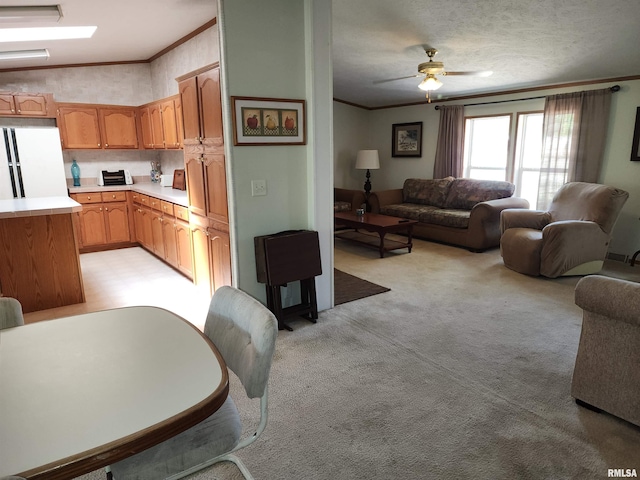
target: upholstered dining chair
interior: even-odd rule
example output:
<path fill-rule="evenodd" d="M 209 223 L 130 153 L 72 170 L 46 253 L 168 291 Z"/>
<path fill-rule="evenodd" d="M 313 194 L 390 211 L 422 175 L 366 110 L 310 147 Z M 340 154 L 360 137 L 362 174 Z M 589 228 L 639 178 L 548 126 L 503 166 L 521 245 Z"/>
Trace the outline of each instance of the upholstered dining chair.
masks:
<path fill-rule="evenodd" d="M 571 182 L 564 185 L 556 192 L 548 211 L 516 209 L 509 209 L 501 211 L 501 232 L 500 249 L 505 266 L 520 273 L 535 276 L 540 275 L 551 278 L 572 275 L 585 275 L 595 273 L 601 270 L 605 259 L 613 228 L 620 212 L 629 195 L 627 191 L 604 185 L 581 182 Z"/>
<path fill-rule="evenodd" d="M 107 479 L 112 475 L 114 480 L 141 480 L 178 479 L 220 462 L 227 461 L 235 463 L 245 478 L 252 479 L 251 474 L 234 452 L 253 443 L 267 426 L 267 387 L 278 330 L 277 321 L 272 312 L 252 297 L 236 288 L 226 286 L 217 289 L 211 300 L 204 331 L 220 352 L 229 368 L 236 374 L 249 398 L 260 398 L 260 422 L 254 434 L 241 439 L 242 429 L 239 413 L 230 395 L 221 408 L 202 422 L 162 443 L 107 467 Z"/>
<path fill-rule="evenodd" d="M 0 297 L 0 329 L 15 327 L 24 325 L 24 321 L 22 307 L 19 301 L 10 297 Z"/>

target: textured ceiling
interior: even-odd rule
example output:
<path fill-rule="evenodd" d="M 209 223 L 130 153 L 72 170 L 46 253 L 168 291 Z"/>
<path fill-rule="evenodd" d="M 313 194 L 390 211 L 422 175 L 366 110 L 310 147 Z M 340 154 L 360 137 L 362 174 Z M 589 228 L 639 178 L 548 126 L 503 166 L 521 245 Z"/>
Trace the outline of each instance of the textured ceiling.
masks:
<path fill-rule="evenodd" d="M 456 76 L 440 77 L 443 85 L 432 98 L 475 94 L 562 83 L 640 75 L 640 0 L 427 0 L 333 0 L 333 57 L 334 97 L 363 106 L 372 107 L 425 101 L 425 94 L 417 88 L 420 79 L 415 78 L 380 84 L 372 82 L 417 73 L 417 65 L 428 60 L 423 50 L 427 46 L 438 49 L 436 60 L 443 62 L 447 71 L 493 70 L 493 75 L 485 78 Z"/>
<path fill-rule="evenodd" d="M 425 101 L 424 93 L 417 88 L 420 79 L 412 78 L 378 85 L 372 82 L 417 73 L 417 65 L 428 60 L 424 52 L 426 46 L 438 48 L 437 58 L 449 71 L 492 70 L 494 75 L 485 78 L 453 76 L 441 77 L 444 86 L 435 93 L 442 98 L 552 84 L 640 75 L 640 0 L 333 0 L 333 69 L 335 98 L 370 107 Z M 216 0 L 60 0 L 64 16 L 59 25 L 99 25 L 93 39 L 19 44 L 0 44 L 0 50 L 48 47 L 52 56 L 46 61 L 23 61 L 0 64 L 0 69 L 50 65 L 145 60 L 215 17 L 217 13 Z M 45 0 L 11 0 L 10 5 L 31 5 L 53 3 Z"/>

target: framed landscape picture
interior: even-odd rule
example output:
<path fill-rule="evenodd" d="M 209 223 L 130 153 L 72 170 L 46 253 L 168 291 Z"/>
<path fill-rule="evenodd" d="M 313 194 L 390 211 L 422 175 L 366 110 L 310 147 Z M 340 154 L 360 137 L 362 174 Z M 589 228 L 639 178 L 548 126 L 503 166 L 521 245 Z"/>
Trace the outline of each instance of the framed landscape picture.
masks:
<path fill-rule="evenodd" d="M 305 100 L 241 97 L 231 97 L 234 129 L 234 145 L 302 145 L 306 143 Z"/>
<path fill-rule="evenodd" d="M 422 153 L 422 122 L 416 122 L 412 123 L 392 124 L 392 157 L 421 157 Z"/>

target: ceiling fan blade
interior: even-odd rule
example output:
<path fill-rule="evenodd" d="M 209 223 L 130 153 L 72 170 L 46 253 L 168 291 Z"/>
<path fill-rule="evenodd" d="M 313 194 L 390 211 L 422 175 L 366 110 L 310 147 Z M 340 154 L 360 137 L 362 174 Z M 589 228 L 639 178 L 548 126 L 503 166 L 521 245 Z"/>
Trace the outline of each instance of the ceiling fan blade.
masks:
<path fill-rule="evenodd" d="M 455 76 L 469 76 L 486 77 L 490 76 L 494 72 L 490 71 L 461 71 L 457 72 L 453 71 L 448 71 L 440 73 L 440 75 Z"/>
<path fill-rule="evenodd" d="M 417 74 L 406 76 L 390 79 L 373 81 L 372 83 L 375 84 L 379 84 L 391 82 L 410 78 L 415 78 L 424 76 L 424 74 L 420 73 L 421 74 Z"/>

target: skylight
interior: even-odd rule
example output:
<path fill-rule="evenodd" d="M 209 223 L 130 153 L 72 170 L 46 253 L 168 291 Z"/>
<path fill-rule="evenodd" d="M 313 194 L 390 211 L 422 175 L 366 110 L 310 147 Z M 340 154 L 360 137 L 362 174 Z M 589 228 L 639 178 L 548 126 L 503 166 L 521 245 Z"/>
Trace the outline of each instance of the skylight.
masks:
<path fill-rule="evenodd" d="M 77 39 L 91 38 L 98 26 L 78 26 L 76 27 L 40 27 L 18 28 L 4 28 L 0 29 L 0 42 L 26 42 L 31 41 L 54 40 Z"/>

